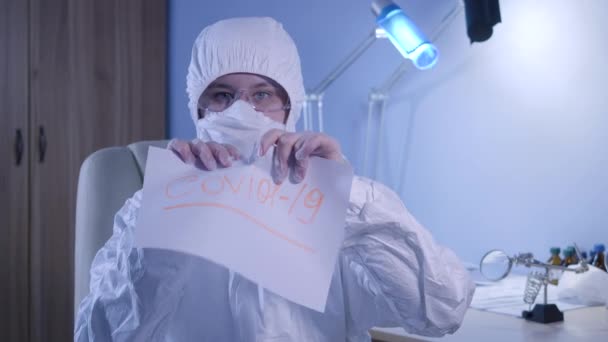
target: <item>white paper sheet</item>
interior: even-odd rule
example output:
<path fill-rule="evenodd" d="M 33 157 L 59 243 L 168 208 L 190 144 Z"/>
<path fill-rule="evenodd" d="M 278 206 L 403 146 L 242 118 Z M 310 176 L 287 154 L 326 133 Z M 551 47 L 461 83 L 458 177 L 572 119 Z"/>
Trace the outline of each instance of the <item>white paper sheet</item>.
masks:
<path fill-rule="evenodd" d="M 344 222 L 354 172 L 350 166 L 319 158 L 311 158 L 306 178 L 299 184 L 291 184 L 288 179 L 280 186 L 274 184 L 270 175 L 271 153 L 251 164 L 210 171 L 201 170 L 183 163 L 172 151 L 151 147 L 148 155 L 143 192 L 143 198 L 135 234 L 136 244 L 141 247 L 168 249 L 198 255 L 236 271 L 262 286 L 298 304 L 323 312 L 336 259 L 343 240 Z"/>

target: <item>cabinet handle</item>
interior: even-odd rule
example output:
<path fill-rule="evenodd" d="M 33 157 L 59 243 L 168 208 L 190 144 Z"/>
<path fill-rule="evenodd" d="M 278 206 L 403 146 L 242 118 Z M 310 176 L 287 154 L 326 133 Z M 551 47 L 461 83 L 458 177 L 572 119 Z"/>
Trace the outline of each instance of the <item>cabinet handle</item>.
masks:
<path fill-rule="evenodd" d="M 21 130 L 22 129 L 17 129 L 16 132 L 15 142 L 14 146 L 15 148 L 15 152 L 16 166 L 20 166 L 23 157 L 24 147 L 23 136 Z"/>
<path fill-rule="evenodd" d="M 40 163 L 44 162 L 47 146 L 47 139 L 45 133 L 44 127 L 40 125 L 39 130 L 39 140 L 38 138 L 39 146 L 39 161 Z"/>

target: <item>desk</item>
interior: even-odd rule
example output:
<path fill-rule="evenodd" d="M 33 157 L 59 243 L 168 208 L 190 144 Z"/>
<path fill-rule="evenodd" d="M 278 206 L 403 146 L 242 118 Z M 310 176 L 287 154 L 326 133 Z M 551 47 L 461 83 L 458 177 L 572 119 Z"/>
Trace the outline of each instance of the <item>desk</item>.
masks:
<path fill-rule="evenodd" d="M 537 342 L 547 341 L 556 342 L 569 342 L 606 341 L 608 337 L 608 310 L 603 306 L 598 306 L 568 311 L 564 312 L 564 322 L 559 322 L 548 324 L 543 324 L 527 321 L 521 318 L 472 309 L 468 310 L 461 328 L 452 335 L 447 335 L 441 338 L 431 338 L 408 334 L 402 328 L 372 328 L 371 335 L 374 340 L 386 342 L 446 341 L 471 341 L 514 342 L 524 341 Z"/>

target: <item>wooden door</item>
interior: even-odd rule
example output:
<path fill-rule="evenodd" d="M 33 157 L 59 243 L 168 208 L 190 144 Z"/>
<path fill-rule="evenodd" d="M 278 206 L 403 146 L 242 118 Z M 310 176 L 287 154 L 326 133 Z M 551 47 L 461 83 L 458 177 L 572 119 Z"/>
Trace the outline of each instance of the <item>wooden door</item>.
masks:
<path fill-rule="evenodd" d="M 80 165 L 89 154 L 103 147 L 126 144 L 140 140 L 165 138 L 165 88 L 166 12 L 165 0 L 31 0 L 30 13 L 31 35 L 30 48 L 31 134 L 35 141 L 31 149 L 31 221 L 32 341 L 65 341 L 73 339 L 73 317 L 74 229 L 76 189 Z"/>
<path fill-rule="evenodd" d="M 0 235 L 0 341 L 28 341 L 28 320 L 29 310 L 28 285 L 29 281 L 28 256 L 29 252 L 28 243 L 28 173 L 29 163 L 26 150 L 28 146 L 28 35 L 27 14 L 28 2 L 21 0 L 0 0 Z"/>
<path fill-rule="evenodd" d="M 31 121 L 30 130 L 31 142 L 29 150 L 31 173 L 31 234 L 30 238 L 31 254 L 30 276 L 31 306 L 31 341 L 64 341 L 73 340 L 72 325 L 71 320 L 73 316 L 70 295 L 72 286 L 71 261 L 71 221 L 70 213 L 72 197 L 69 177 L 73 177 L 69 146 L 71 132 L 66 125 L 66 114 L 69 110 L 70 77 L 69 73 L 70 63 L 68 52 L 68 17 L 69 13 L 68 0 L 30 0 L 30 115 Z"/>

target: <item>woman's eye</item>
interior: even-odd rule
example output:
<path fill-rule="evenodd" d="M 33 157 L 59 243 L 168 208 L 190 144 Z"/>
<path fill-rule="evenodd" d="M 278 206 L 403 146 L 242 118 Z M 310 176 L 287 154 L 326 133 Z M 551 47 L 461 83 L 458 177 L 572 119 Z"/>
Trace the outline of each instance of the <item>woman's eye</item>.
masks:
<path fill-rule="evenodd" d="M 213 95 L 213 99 L 216 101 L 223 101 L 221 102 L 227 101 L 231 101 L 233 97 L 234 96 L 230 93 L 226 92 L 218 92 Z"/>
<path fill-rule="evenodd" d="M 255 93 L 254 94 L 254 98 L 258 101 L 265 100 L 270 98 L 274 95 L 272 93 L 264 91 L 260 91 Z"/>

